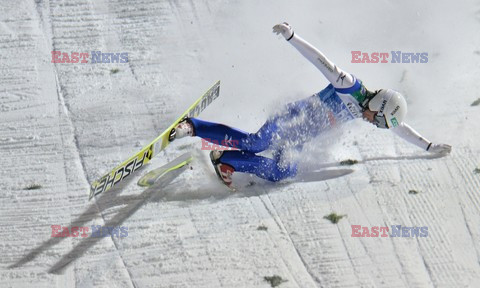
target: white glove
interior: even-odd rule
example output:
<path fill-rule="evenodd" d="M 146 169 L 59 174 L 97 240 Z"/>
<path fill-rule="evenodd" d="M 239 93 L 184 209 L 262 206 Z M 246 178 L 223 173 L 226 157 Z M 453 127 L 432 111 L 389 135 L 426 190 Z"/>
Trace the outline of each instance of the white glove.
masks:
<path fill-rule="evenodd" d="M 293 29 L 291 27 L 288 23 L 284 22 L 283 23 L 275 25 L 273 28 L 273 32 L 277 34 L 282 34 L 283 37 L 288 41 L 293 37 L 294 33 Z"/>
<path fill-rule="evenodd" d="M 427 151 L 436 154 L 443 154 L 445 155 L 450 153 L 452 148 L 450 145 L 446 144 L 430 144 L 428 148 L 427 147 Z"/>

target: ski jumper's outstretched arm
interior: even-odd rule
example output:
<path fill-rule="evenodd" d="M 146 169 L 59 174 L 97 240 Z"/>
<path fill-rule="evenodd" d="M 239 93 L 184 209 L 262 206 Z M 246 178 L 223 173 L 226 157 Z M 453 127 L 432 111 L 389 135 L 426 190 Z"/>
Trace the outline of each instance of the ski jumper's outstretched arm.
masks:
<path fill-rule="evenodd" d="M 410 126 L 404 122 L 397 126 L 389 129 L 393 132 L 393 133 L 402 138 L 408 142 L 417 146 L 424 150 L 428 151 L 431 146 L 432 143 L 423 137 L 416 131 Z"/>
<path fill-rule="evenodd" d="M 317 67 L 331 84 L 336 88 L 348 88 L 352 87 L 355 83 L 355 78 L 351 74 L 346 72 L 336 65 L 330 60 L 319 50 L 302 38 L 296 34 L 293 34 L 289 41 L 296 49 L 316 67 Z"/>
<path fill-rule="evenodd" d="M 424 138 L 420 134 L 407 124 L 404 122 L 397 126 L 389 129 L 394 133 L 408 142 L 413 144 L 423 149 L 432 153 L 439 154 L 443 154 L 445 155 L 451 152 L 451 146 L 447 144 L 435 144 Z"/>
<path fill-rule="evenodd" d="M 290 26 L 286 23 L 284 23 L 273 26 L 273 33 L 282 34 L 288 42 L 292 44 L 297 50 L 315 66 L 316 66 L 333 86 L 338 89 L 344 89 L 352 87 L 356 84 L 357 81 L 354 76 L 346 72 L 332 62 L 319 50 L 296 34 Z M 399 125 L 389 129 L 394 133 L 408 142 L 430 152 L 439 153 L 449 153 L 451 149 L 451 145 L 441 144 L 434 144 L 422 136 L 410 126 L 405 123 L 400 123 Z"/>
<path fill-rule="evenodd" d="M 356 80 L 351 74 L 346 72 L 332 62 L 320 51 L 296 34 L 293 34 L 289 42 L 306 58 L 319 69 L 322 73 L 331 83 L 336 88 L 348 88 L 353 86 Z M 401 123 L 401 124 L 390 129 L 395 134 L 408 142 L 417 146 L 424 150 L 429 149 L 431 145 L 430 141 L 423 137 L 409 125 L 405 123 Z"/>

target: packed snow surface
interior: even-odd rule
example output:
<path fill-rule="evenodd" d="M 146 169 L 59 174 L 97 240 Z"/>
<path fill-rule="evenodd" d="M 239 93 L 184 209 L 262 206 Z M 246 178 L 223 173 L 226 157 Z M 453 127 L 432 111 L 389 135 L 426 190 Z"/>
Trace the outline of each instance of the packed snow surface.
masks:
<path fill-rule="evenodd" d="M 0 2 L 0 230 L 0 287 L 271 287 L 264 277 L 279 275 L 284 281 L 279 287 L 480 287 L 480 172 L 480 106 L 470 106 L 480 95 L 480 3 L 476 1 L 316 1 L 232 1 L 20 0 Z M 337 65 L 357 76 L 371 89 L 392 88 L 404 93 L 409 105 L 407 122 L 433 143 L 449 143 L 454 149 L 447 157 L 435 158 L 390 133 L 359 120 L 305 145 L 302 163 L 308 172 L 305 181 L 272 184 L 246 175 L 234 175 L 239 190 L 234 194 L 219 183 L 199 139 L 177 140 L 122 186 L 88 202 L 89 184 L 153 140 L 216 80 L 221 80 L 221 96 L 201 114 L 202 119 L 219 122 L 253 132 L 283 104 L 310 96 L 328 84 L 319 71 L 281 37 L 271 33 L 272 25 L 287 20 L 298 34 L 323 51 Z M 179 171 L 164 187 L 146 190 L 134 184 L 142 174 L 188 152 L 196 156 L 190 167 Z M 352 51 L 377 52 L 428 53 L 428 63 L 352 63 Z M 98 225 L 128 229 L 126 237 L 52 237 L 52 225 L 87 227 Z M 352 225 L 387 227 L 428 227 L 427 237 L 352 237 Z M 128 53 L 127 63 L 80 63 L 51 63 L 53 51 L 84 53 Z M 323 217 L 334 212 L 344 216 L 336 225 Z M 338 166 L 337 162 L 351 158 L 360 162 L 352 166 Z"/>

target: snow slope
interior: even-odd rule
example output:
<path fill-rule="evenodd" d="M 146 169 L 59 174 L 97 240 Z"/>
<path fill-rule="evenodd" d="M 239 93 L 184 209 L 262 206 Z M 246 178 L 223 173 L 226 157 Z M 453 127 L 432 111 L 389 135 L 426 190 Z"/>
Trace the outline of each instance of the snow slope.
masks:
<path fill-rule="evenodd" d="M 277 275 L 287 280 L 280 287 L 480 287 L 480 175 L 472 171 L 480 165 L 480 108 L 469 105 L 479 97 L 480 55 L 480 3 L 476 1 L 337 1 L 232 1 L 21 0 L 0 2 L 0 158 L 4 162 L 0 171 L 0 287 L 270 287 L 263 277 Z M 327 85 L 321 74 L 285 41 L 271 33 L 271 26 L 281 21 L 289 21 L 297 33 L 322 50 L 335 63 L 360 78 L 372 89 L 390 87 L 405 93 L 409 104 L 408 123 L 434 142 L 452 144 L 452 154 L 444 158 L 426 159 L 425 153 L 389 133 L 357 120 L 329 140 L 319 139 L 307 145 L 305 165 L 330 168 L 314 177 L 319 181 L 273 185 L 244 175 L 235 175 L 241 190 L 233 195 L 218 183 L 198 139 L 179 140 L 153 161 L 144 172 L 189 151 L 197 155 L 191 170 L 184 171 L 164 189 L 145 190 L 135 185 L 138 175 L 125 185 L 88 203 L 89 183 L 151 141 L 197 97 L 218 79 L 222 80 L 221 97 L 201 115 L 203 119 L 225 123 L 254 132 L 272 112 L 286 102 L 309 96 Z M 370 52 L 429 52 L 428 64 L 351 64 L 351 50 Z M 91 64 L 51 64 L 51 50 L 70 52 L 128 52 L 129 63 Z M 127 238 L 51 238 L 51 225 L 76 226 L 128 226 Z M 376 226 L 427 226 L 429 234 L 424 238 L 351 238 L 351 225 Z M 358 165 L 340 168 L 329 164 L 349 158 L 364 160 Z M 348 215 L 335 225 L 322 217 L 333 212 Z M 339 177 L 334 170 L 352 168 L 355 172 Z M 41 185 L 41 189 L 24 189 L 33 184 Z"/>

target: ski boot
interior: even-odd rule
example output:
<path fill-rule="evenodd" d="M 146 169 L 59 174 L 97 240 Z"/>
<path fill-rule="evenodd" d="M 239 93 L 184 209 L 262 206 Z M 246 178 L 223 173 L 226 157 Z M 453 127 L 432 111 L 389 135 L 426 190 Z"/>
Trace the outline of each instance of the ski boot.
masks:
<path fill-rule="evenodd" d="M 194 136 L 194 128 L 192 123 L 189 119 L 188 117 L 184 117 L 170 132 L 169 137 L 169 142 L 172 142 L 173 140 L 182 138 L 188 136 Z"/>
<path fill-rule="evenodd" d="M 235 191 L 235 189 L 232 184 L 232 176 L 235 170 L 231 165 L 225 164 L 220 162 L 220 159 L 223 154 L 223 151 L 214 150 L 210 152 L 210 158 L 215 170 L 216 174 L 225 185 L 232 190 Z"/>

